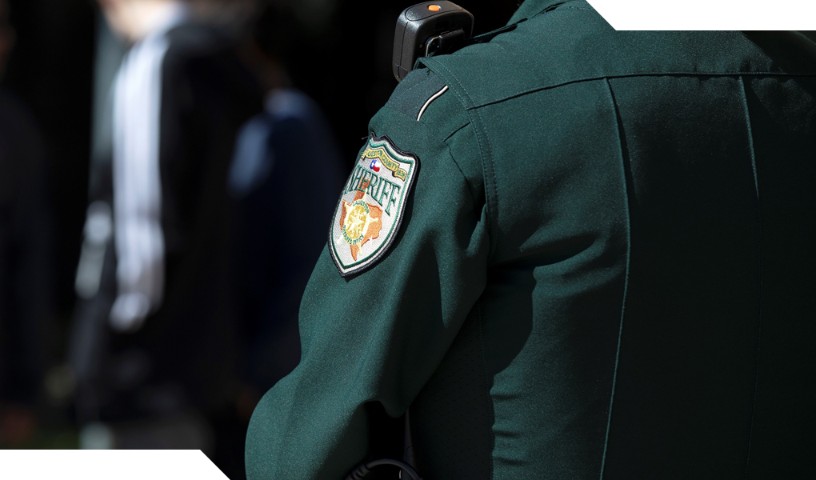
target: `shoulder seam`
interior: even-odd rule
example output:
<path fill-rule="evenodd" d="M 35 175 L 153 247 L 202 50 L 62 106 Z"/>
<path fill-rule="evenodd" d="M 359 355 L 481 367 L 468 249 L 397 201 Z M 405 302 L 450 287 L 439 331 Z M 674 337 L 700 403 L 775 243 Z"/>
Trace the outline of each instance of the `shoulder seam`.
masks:
<path fill-rule="evenodd" d="M 643 72 L 621 75 L 609 75 L 580 78 L 555 84 L 544 85 L 519 92 L 492 100 L 466 107 L 468 110 L 472 110 L 494 105 L 511 100 L 546 90 L 555 89 L 581 83 L 604 81 L 619 79 L 645 77 L 717 77 L 721 78 L 730 77 L 738 78 L 745 77 L 779 77 L 802 78 L 816 78 L 816 73 L 810 74 L 796 74 L 781 72 L 689 72 L 676 71 L 678 72 Z"/>
<path fill-rule="evenodd" d="M 488 223 L 487 231 L 489 238 L 497 238 L 497 219 L 494 212 L 498 212 L 498 201 L 497 184 L 489 140 L 484 130 L 480 113 L 473 103 L 472 99 L 468 96 L 463 86 L 456 76 L 441 63 L 431 60 L 430 65 L 425 64 L 430 70 L 440 76 L 448 86 L 456 87 L 450 89 L 462 105 L 469 119 L 469 123 L 473 129 L 477 142 L 484 184 Z M 495 242 L 490 242 L 490 257 L 494 255 L 496 247 Z"/>

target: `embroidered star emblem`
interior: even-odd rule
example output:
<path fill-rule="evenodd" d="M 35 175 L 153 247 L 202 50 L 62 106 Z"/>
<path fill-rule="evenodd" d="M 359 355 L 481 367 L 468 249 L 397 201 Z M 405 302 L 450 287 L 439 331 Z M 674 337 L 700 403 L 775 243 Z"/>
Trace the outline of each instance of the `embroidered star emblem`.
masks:
<path fill-rule="evenodd" d="M 349 245 L 350 251 L 352 258 L 356 261 L 361 248 L 370 240 L 378 238 L 382 229 L 382 209 L 374 205 L 367 203 L 362 200 L 364 193 L 358 191 L 352 202 L 342 201 L 342 211 L 339 221 L 341 229 L 342 237 Z"/>

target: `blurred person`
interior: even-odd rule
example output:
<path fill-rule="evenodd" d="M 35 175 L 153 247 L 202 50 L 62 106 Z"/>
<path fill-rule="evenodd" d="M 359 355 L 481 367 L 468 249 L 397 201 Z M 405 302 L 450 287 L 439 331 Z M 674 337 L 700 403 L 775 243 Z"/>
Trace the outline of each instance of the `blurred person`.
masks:
<path fill-rule="evenodd" d="M 218 460 L 231 439 L 218 434 L 231 423 L 238 386 L 236 374 L 236 335 L 232 326 L 227 284 L 229 215 L 226 180 L 237 129 L 262 107 L 259 85 L 236 55 L 236 41 L 219 28 L 204 23 L 186 2 L 174 0 L 99 0 L 99 4 L 111 29 L 130 45 L 111 87 L 111 158 L 95 161 L 83 250 L 77 275 L 78 303 L 70 359 L 77 377 L 77 410 L 84 446 L 127 448 L 200 448 Z"/>
<path fill-rule="evenodd" d="M 816 42 L 796 32 L 694 32 L 616 31 L 584 0 L 525 0 L 505 27 L 454 53 L 420 59 L 374 118 L 332 220 L 327 244 L 310 279 L 300 310 L 302 361 L 265 395 L 254 412 L 247 439 L 247 471 L 250 479 L 358 479 L 389 457 L 408 461 L 425 479 L 639 479 L 810 478 L 816 425 L 816 295 Z"/>
<path fill-rule="evenodd" d="M 235 201 L 235 262 L 233 284 L 237 317 L 244 329 L 243 337 L 247 342 L 245 364 L 246 379 L 252 393 L 248 399 L 256 399 L 294 366 L 299 358 L 299 342 L 297 334 L 297 312 L 305 285 L 324 243 L 325 227 L 334 208 L 337 193 L 345 176 L 332 132 L 320 108 L 312 99 L 292 85 L 285 68 L 289 34 L 301 27 L 296 18 L 283 9 L 267 5 L 259 14 L 253 29 L 252 62 L 266 92 L 265 110 L 248 121 L 240 131 L 229 179 L 229 190 Z"/>
<path fill-rule="evenodd" d="M 297 312 L 305 285 L 324 242 L 325 226 L 333 210 L 337 192 L 344 178 L 340 158 L 332 133 L 318 105 L 304 93 L 293 86 L 287 71 L 289 49 L 302 24 L 285 9 L 266 4 L 253 22 L 252 37 L 248 51 L 250 61 L 265 91 L 265 109 L 246 123 L 240 130 L 229 178 L 229 190 L 234 200 L 234 265 L 232 277 L 237 323 L 241 329 L 243 366 L 242 370 L 243 390 L 241 400 L 243 427 L 240 440 L 238 460 L 243 463 L 244 436 L 252 410 L 262 394 L 296 365 L 300 355 L 297 327 Z"/>
<path fill-rule="evenodd" d="M 50 223 L 43 139 L 31 113 L 13 94 L 0 88 L 0 447 L 11 447 L 24 445 L 32 439 L 37 427 L 37 415 L 47 354 L 47 334 L 52 305 Z M 0 79 L 14 41 L 14 32 L 8 22 L 8 7 L 5 0 L 0 0 Z"/>

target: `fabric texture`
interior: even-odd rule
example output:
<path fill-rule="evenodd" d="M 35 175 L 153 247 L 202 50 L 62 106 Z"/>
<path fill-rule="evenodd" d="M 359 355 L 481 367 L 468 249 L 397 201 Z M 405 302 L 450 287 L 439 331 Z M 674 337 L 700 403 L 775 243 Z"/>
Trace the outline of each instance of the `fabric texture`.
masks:
<path fill-rule="evenodd" d="M 736 32 L 616 32 L 585 2 L 526 1 L 511 21 L 516 28 L 450 55 L 423 59 L 369 124 L 372 137 L 388 136 L 398 148 L 419 158 L 422 166 L 406 207 L 404 223 L 389 253 L 370 269 L 349 278 L 340 277 L 327 251 L 320 258 L 301 304 L 302 359 L 296 370 L 268 392 L 255 411 L 248 435 L 247 464 L 250 479 L 342 478 L 360 463 L 384 455 L 401 455 L 401 417 L 408 412 L 416 468 L 425 479 L 659 479 L 798 478 L 810 471 L 816 399 L 816 326 L 813 322 L 816 222 L 816 57 L 809 55 L 805 38 L 793 33 L 759 35 Z M 450 87 L 416 120 L 416 112 L 441 83 Z"/>

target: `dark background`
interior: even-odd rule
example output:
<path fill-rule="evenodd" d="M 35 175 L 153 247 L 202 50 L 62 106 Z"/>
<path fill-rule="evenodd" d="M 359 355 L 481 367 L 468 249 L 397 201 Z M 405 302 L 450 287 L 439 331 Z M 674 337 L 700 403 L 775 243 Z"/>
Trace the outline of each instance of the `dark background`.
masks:
<path fill-rule="evenodd" d="M 87 201 L 88 170 L 91 140 L 93 69 L 98 12 L 93 0 L 9 0 L 12 24 L 17 32 L 17 42 L 2 84 L 22 98 L 32 110 L 44 134 L 48 153 L 48 173 L 54 222 L 55 270 L 56 294 L 59 323 L 64 326 L 70 316 L 74 300 L 73 283 Z M 367 121 L 386 100 L 396 84 L 391 72 L 391 56 L 394 27 L 399 13 L 414 2 L 335 2 L 319 22 L 287 23 L 287 30 L 280 36 L 287 39 L 281 48 L 295 85 L 317 100 L 328 117 L 342 152 L 351 163 L 367 132 Z M 475 33 L 482 33 L 504 25 L 517 6 L 516 1 L 492 2 L 461 0 L 457 3 L 475 15 Z"/>

